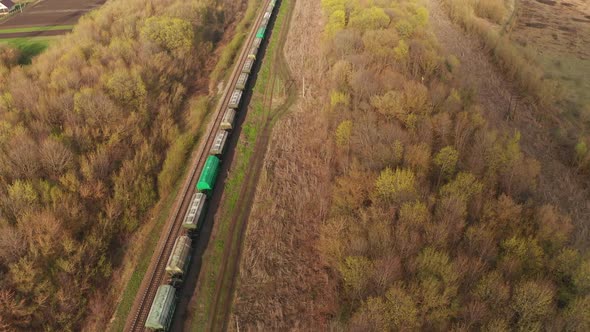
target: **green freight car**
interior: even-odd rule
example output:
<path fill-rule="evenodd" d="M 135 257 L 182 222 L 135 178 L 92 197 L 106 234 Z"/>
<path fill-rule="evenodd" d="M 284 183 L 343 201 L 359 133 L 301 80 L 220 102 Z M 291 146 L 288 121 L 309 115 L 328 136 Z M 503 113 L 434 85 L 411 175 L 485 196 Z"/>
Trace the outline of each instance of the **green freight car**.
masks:
<path fill-rule="evenodd" d="M 215 183 L 219 170 L 220 165 L 220 161 L 218 157 L 210 155 L 207 159 L 197 184 L 197 190 L 209 194 L 213 190 Z"/>
<path fill-rule="evenodd" d="M 175 287 L 168 285 L 161 285 L 158 289 L 145 324 L 145 327 L 154 331 L 166 331 L 169 329 L 173 316 L 176 304 L 176 300 Z"/>
<path fill-rule="evenodd" d="M 264 39 L 265 35 L 266 27 L 260 27 L 256 35 L 256 38 Z"/>

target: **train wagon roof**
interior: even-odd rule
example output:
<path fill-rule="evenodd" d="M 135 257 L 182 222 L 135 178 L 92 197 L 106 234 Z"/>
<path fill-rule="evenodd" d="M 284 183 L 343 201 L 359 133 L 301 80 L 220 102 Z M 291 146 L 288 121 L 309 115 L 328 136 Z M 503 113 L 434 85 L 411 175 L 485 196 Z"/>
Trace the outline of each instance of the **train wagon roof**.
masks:
<path fill-rule="evenodd" d="M 227 105 L 231 108 L 237 108 L 239 105 L 242 95 L 242 90 L 236 89 L 235 89 L 232 94 L 230 98 L 229 105 Z"/>
<path fill-rule="evenodd" d="M 247 82 L 249 75 L 246 73 L 241 73 L 239 76 L 237 83 L 237 85 L 245 86 Z"/>
<path fill-rule="evenodd" d="M 260 27 L 256 35 L 257 38 L 264 38 L 265 33 L 266 29 L 266 27 Z"/>
<path fill-rule="evenodd" d="M 225 144 L 227 140 L 228 134 L 228 132 L 224 130 L 219 130 L 212 147 L 210 151 L 211 154 L 222 154 L 224 149 Z"/>
<path fill-rule="evenodd" d="M 247 58 L 243 67 L 243 72 L 247 72 L 249 73 L 252 69 L 254 62 L 254 60 L 250 58 Z"/>
<path fill-rule="evenodd" d="M 172 318 L 172 309 L 175 304 L 175 288 L 169 285 L 161 285 L 158 289 L 145 324 L 145 328 L 150 328 L 156 330 L 166 330 Z"/>
<path fill-rule="evenodd" d="M 198 227 L 198 223 L 204 208 L 206 197 L 203 193 L 197 193 L 194 193 L 184 219 L 183 222 L 183 227 L 191 229 L 195 229 Z"/>
<path fill-rule="evenodd" d="M 207 159 L 204 167 L 197 184 L 197 190 L 212 190 L 214 186 L 220 164 L 220 160 L 215 156 L 210 155 Z"/>
<path fill-rule="evenodd" d="M 165 270 L 172 274 L 184 274 L 187 266 L 190 254 L 191 244 L 191 239 L 187 236 L 181 236 L 176 239 L 174 246 L 167 263 Z"/>

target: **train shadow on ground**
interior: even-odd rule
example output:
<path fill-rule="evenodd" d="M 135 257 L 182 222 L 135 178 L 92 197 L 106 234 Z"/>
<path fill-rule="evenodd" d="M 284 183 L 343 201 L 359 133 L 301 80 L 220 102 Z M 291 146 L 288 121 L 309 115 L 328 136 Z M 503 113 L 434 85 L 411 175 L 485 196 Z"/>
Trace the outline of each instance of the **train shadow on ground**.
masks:
<path fill-rule="evenodd" d="M 203 256 L 209 244 L 214 225 L 214 221 L 223 195 L 226 180 L 227 180 L 236 153 L 236 149 L 242 129 L 242 126 L 250 109 L 250 103 L 261 65 L 261 60 L 265 57 L 268 44 L 271 38 L 276 18 L 278 14 L 279 6 L 275 6 L 275 13 L 271 17 L 268 23 L 265 37 L 259 49 L 257 58 L 250 74 L 246 88 L 242 97 L 240 109 L 236 114 L 235 125 L 229 137 L 228 142 L 222 157 L 222 163 L 215 187 L 212 197 L 208 200 L 207 211 L 200 232 L 194 241 L 192 252 L 192 259 L 188 273 L 185 277 L 184 282 L 178 293 L 179 299 L 170 330 L 175 332 L 184 331 L 185 323 L 186 319 L 191 319 L 194 315 L 194 309 L 190 307 L 193 296 L 199 296 L 199 294 L 195 294 L 198 278 L 202 268 Z M 247 107 L 247 112 L 243 112 L 245 107 Z M 189 308 L 193 310 L 192 312 L 188 312 Z"/>

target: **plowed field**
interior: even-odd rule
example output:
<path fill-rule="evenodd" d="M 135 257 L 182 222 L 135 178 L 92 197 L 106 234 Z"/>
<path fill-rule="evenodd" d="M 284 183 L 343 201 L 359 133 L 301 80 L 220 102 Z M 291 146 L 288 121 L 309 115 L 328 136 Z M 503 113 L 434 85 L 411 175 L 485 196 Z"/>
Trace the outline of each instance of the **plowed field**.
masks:
<path fill-rule="evenodd" d="M 24 12 L 15 15 L 1 22 L 0 23 L 0 30 L 7 29 L 27 27 L 43 27 L 61 25 L 68 25 L 75 24 L 81 16 L 89 11 L 102 5 L 107 0 L 43 0 L 38 3 L 25 8 Z M 36 36 L 55 35 L 57 31 L 31 31 L 12 34 L 0 34 L 0 38 L 7 38 Z M 60 30 L 62 34 L 69 30 Z"/>

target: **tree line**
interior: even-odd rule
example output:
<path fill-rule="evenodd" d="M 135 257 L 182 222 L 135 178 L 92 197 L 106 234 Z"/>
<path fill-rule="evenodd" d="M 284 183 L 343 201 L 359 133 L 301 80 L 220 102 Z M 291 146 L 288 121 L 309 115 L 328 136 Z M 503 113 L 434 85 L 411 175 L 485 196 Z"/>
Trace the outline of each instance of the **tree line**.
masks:
<path fill-rule="evenodd" d="M 567 212 L 539 200 L 537 186 L 541 165 L 520 150 L 518 132 L 501 132 L 488 125 L 477 102 L 477 92 L 462 84 L 456 74 L 460 64 L 454 56 L 443 54 L 430 30 L 428 11 L 417 0 L 363 1 L 322 0 L 326 25 L 324 38 L 330 67 L 327 82 L 332 89 L 326 107 L 332 128 L 335 153 L 330 218 L 323 223 L 318 246 L 340 284 L 340 309 L 332 323 L 335 328 L 356 331 L 416 330 L 446 330 L 523 331 L 557 330 L 584 331 L 590 328 L 590 257 L 569 245 L 569 237 L 574 230 Z"/>
<path fill-rule="evenodd" d="M 83 17 L 71 33 L 50 47 L 27 66 L 18 66 L 18 50 L 3 46 L 0 53 L 0 330 L 32 330 L 65 331 L 76 330 L 86 314 L 88 299 L 95 291 L 104 292 L 123 243 L 142 223 L 147 213 L 162 192 L 168 190 L 177 174 L 169 170 L 158 178 L 169 148 L 182 138 L 182 148 L 174 153 L 186 153 L 194 136 L 181 136 L 191 129 L 184 105 L 191 87 L 207 73 L 205 65 L 239 6 L 230 1 L 196 0 L 183 1 L 177 0 L 151 1 L 112 1 Z M 173 166 L 180 163 L 168 160 Z"/>

